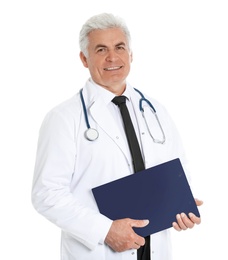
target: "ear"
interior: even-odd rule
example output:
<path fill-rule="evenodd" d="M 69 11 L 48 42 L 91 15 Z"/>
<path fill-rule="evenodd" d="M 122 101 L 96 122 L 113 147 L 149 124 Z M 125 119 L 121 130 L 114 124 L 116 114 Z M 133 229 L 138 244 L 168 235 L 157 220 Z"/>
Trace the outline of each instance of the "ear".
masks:
<path fill-rule="evenodd" d="M 132 63 L 133 60 L 133 52 L 131 50 L 130 57 Z"/>
<path fill-rule="evenodd" d="M 87 58 L 86 57 L 83 52 L 80 52 L 80 55 L 79 55 L 82 62 L 84 66 L 84 67 L 88 68 Z"/>

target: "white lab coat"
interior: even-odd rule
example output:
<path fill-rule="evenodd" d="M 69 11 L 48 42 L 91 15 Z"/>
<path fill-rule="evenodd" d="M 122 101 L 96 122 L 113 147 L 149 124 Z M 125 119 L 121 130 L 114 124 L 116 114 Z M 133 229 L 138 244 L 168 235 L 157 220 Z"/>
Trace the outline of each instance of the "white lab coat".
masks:
<path fill-rule="evenodd" d="M 94 187 L 121 177 L 131 174 L 131 160 L 128 156 L 127 147 L 116 124 L 98 93 L 92 82 L 88 80 L 83 89 L 83 93 L 91 127 L 96 128 L 99 133 L 99 138 L 94 141 L 88 141 L 84 136 L 86 125 L 79 94 L 59 105 L 50 111 L 45 118 L 40 130 L 32 191 L 32 202 L 37 211 L 62 229 L 61 250 L 61 260 L 137 260 L 137 250 L 130 250 L 120 253 L 112 251 L 104 242 L 105 237 L 111 225 L 112 221 L 99 213 L 94 199 L 90 189 Z M 184 165 L 184 154 L 178 134 L 172 121 L 164 108 L 156 100 L 150 99 L 156 109 L 166 136 L 166 141 L 164 145 L 154 143 L 148 132 L 144 121 L 138 107 L 140 95 L 128 84 L 130 94 L 139 126 L 142 147 L 146 168 L 179 157 Z M 171 250 L 169 229 L 151 236 L 151 254 L 153 260 L 171 260 Z M 159 134 L 161 129 L 155 128 L 153 133 Z M 153 114 L 147 114 L 152 118 Z"/>

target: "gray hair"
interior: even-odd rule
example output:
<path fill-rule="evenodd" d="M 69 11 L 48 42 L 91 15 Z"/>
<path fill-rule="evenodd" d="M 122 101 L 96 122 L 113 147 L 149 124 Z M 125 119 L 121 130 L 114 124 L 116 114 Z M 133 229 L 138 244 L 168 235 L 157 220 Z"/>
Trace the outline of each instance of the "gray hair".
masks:
<path fill-rule="evenodd" d="M 130 49 L 131 38 L 130 33 L 126 24 L 124 20 L 121 18 L 112 14 L 108 13 L 104 13 L 96 15 L 88 19 L 82 27 L 79 36 L 79 43 L 80 49 L 84 54 L 87 58 L 88 54 L 88 45 L 89 43 L 88 36 L 91 31 L 99 29 L 102 30 L 112 28 L 118 28 L 122 30 L 126 37 L 128 42 L 128 46 Z"/>

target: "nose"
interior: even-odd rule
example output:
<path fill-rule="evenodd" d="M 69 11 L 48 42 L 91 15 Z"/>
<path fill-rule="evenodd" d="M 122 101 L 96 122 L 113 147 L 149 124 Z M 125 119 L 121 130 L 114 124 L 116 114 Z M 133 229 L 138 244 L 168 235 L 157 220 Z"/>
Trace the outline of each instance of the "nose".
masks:
<path fill-rule="evenodd" d="M 116 50 L 109 50 L 106 57 L 106 61 L 112 62 L 117 60 L 118 56 L 115 51 Z"/>

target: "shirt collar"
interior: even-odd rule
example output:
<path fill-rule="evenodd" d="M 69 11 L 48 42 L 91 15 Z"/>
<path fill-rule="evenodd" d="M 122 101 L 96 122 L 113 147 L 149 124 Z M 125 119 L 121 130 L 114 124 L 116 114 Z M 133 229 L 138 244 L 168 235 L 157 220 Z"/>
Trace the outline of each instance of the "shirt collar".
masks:
<path fill-rule="evenodd" d="M 110 91 L 109 91 L 106 89 L 95 83 L 91 77 L 90 79 L 91 83 L 96 87 L 100 97 L 102 97 L 103 100 L 106 105 L 108 105 L 111 101 L 112 103 L 112 100 L 115 96 L 115 94 Z M 122 95 L 126 96 L 129 101 L 130 99 L 130 93 L 129 88 L 127 83 L 126 88 L 123 94 Z"/>

